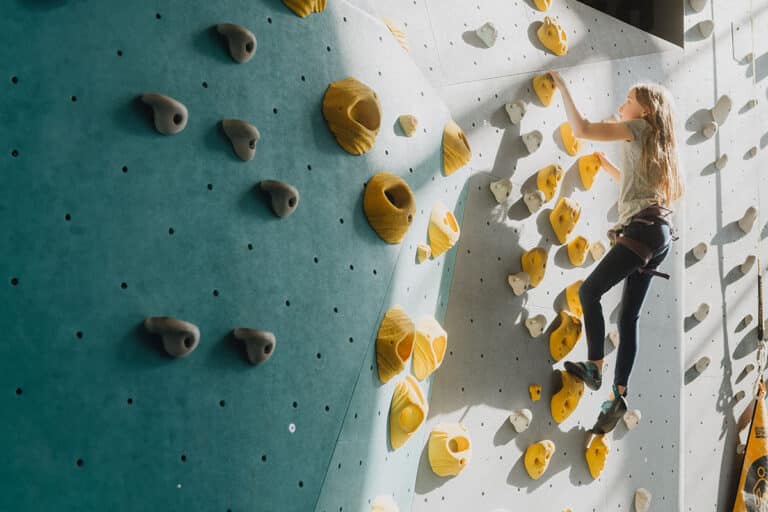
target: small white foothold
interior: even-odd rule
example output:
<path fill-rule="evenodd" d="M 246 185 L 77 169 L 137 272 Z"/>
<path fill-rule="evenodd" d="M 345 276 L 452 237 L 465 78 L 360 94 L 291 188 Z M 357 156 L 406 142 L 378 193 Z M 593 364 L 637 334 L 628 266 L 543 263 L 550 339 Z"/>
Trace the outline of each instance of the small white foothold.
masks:
<path fill-rule="evenodd" d="M 595 241 L 590 244 L 589 251 L 592 257 L 595 261 L 599 260 L 605 253 L 605 247 L 601 241 Z"/>
<path fill-rule="evenodd" d="M 752 363 L 750 363 L 745 366 L 743 371 L 745 376 L 754 371 L 755 367 L 756 366 Z"/>
<path fill-rule="evenodd" d="M 701 12 L 704 8 L 706 5 L 707 0 L 689 0 L 689 3 L 692 9 L 697 12 Z"/>
<path fill-rule="evenodd" d="M 708 139 L 715 135 L 718 129 L 718 123 L 714 122 L 715 121 L 711 121 L 704 124 L 702 128 L 701 132 L 704 137 Z"/>
<path fill-rule="evenodd" d="M 652 494 L 647 489 L 643 488 L 638 488 L 635 493 L 635 498 L 634 503 L 636 512 L 647 512 L 649 511 L 652 498 Z"/>
<path fill-rule="evenodd" d="M 497 38 L 498 32 L 495 26 L 492 22 L 487 22 L 476 30 L 476 34 L 483 42 L 487 47 L 492 47 L 495 43 Z"/>
<path fill-rule="evenodd" d="M 491 192 L 498 203 L 504 202 L 509 196 L 511 192 L 512 188 L 512 182 L 508 179 L 503 179 L 490 183 L 489 187 Z"/>
<path fill-rule="evenodd" d="M 745 212 L 741 219 L 739 219 L 738 224 L 740 228 L 743 232 L 748 233 L 752 228 L 757 217 L 757 209 L 751 205 Z"/>
<path fill-rule="evenodd" d="M 749 325 L 751 323 L 753 319 L 753 315 L 749 313 L 747 314 L 746 314 L 742 320 L 742 324 L 745 326 Z"/>
<path fill-rule="evenodd" d="M 623 420 L 628 430 L 632 430 L 638 426 L 641 420 L 642 416 L 641 411 L 637 409 L 632 409 L 625 412 L 623 416 Z"/>
<path fill-rule="evenodd" d="M 754 158 L 757 155 L 758 151 L 758 150 L 757 146 L 752 146 L 748 152 L 748 154 L 750 158 Z"/>
<path fill-rule="evenodd" d="M 702 356 L 695 364 L 696 369 L 700 374 L 704 372 L 710 364 L 711 362 L 710 358 L 707 356 Z"/>
<path fill-rule="evenodd" d="M 741 269 L 742 274 L 746 274 L 750 271 L 754 264 L 756 260 L 756 256 L 754 255 L 749 255 L 745 260 L 740 266 L 740 271 Z"/>
<path fill-rule="evenodd" d="M 709 37 L 712 33 L 714 29 L 714 22 L 711 20 L 703 20 L 697 24 L 698 30 L 702 37 L 705 38 Z"/>
<path fill-rule="evenodd" d="M 538 129 L 531 132 L 523 135 L 522 136 L 523 141 L 529 153 L 529 154 L 534 152 L 541 146 L 543 139 L 542 133 Z"/>
<path fill-rule="evenodd" d="M 526 113 L 526 106 L 524 101 L 520 100 L 511 103 L 506 104 L 505 109 L 512 124 L 518 124 Z"/>
<path fill-rule="evenodd" d="M 618 329 L 614 329 L 610 331 L 608 335 L 609 339 L 614 347 L 617 347 L 619 342 L 619 334 Z"/>
<path fill-rule="evenodd" d="M 758 100 L 757 98 L 753 98 L 751 99 L 750 99 L 747 105 L 748 105 L 748 108 L 755 108 L 758 104 Z"/>
<path fill-rule="evenodd" d="M 530 192 L 525 193 L 523 198 L 526 205 L 530 213 L 534 213 L 540 209 L 543 205 L 546 200 L 546 197 L 542 191 L 537 189 L 537 190 Z"/>
<path fill-rule="evenodd" d="M 701 323 L 707 316 L 710 310 L 710 306 L 706 303 L 701 303 L 694 314 L 694 317 Z"/>
<path fill-rule="evenodd" d="M 692 251 L 694 256 L 697 260 L 702 260 L 706 256 L 708 248 L 707 243 L 701 242 L 695 246 Z"/>
<path fill-rule="evenodd" d="M 714 106 L 710 111 L 714 121 L 717 125 L 721 125 L 725 122 L 727 118 L 730 113 L 732 106 L 732 101 L 729 96 L 724 94 L 717 101 Z"/>
<path fill-rule="evenodd" d="M 737 402 L 741 400 L 746 396 L 746 392 L 743 390 L 739 390 L 734 396 L 734 401 Z"/>
<path fill-rule="evenodd" d="M 725 168 L 727 166 L 728 160 L 728 155 L 726 154 L 722 154 L 715 162 L 715 166 L 717 170 L 721 170 Z"/>
<path fill-rule="evenodd" d="M 532 413 L 530 409 L 525 408 L 513 411 L 509 418 L 509 420 L 513 426 L 515 430 L 519 433 L 524 431 L 528 429 L 532 420 Z"/>
<path fill-rule="evenodd" d="M 530 286 L 530 276 L 525 272 L 520 272 L 516 274 L 510 274 L 508 277 L 508 284 L 512 289 L 515 295 L 519 296 L 523 294 Z"/>
<path fill-rule="evenodd" d="M 541 335 L 546 327 L 547 321 L 546 317 L 542 314 L 538 314 L 525 320 L 525 325 L 528 330 L 531 337 L 535 338 Z"/>

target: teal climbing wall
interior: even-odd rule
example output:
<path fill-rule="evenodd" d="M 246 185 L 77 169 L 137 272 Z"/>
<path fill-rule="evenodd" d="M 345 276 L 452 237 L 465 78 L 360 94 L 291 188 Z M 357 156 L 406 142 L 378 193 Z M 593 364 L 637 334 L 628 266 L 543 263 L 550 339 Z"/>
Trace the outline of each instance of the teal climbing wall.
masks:
<path fill-rule="evenodd" d="M 277 1 L 116 2 L 20 0 L 5 3 L 0 24 L 0 126 L 4 183 L 0 190 L 0 221 L 5 238 L 0 255 L 0 405 L 5 415 L 0 427 L 4 460 L 0 467 L 0 510 L 312 510 L 317 502 L 352 395 L 362 375 L 370 379 L 371 348 L 383 309 L 388 308 L 397 259 L 413 259 L 414 246 L 384 244 L 370 228 L 362 212 L 363 184 L 380 169 L 403 175 L 418 197 L 444 197 L 451 208 L 465 178 L 458 175 L 422 196 L 440 174 L 439 140 L 449 114 L 436 97 L 397 73 L 396 62 L 366 60 L 375 43 L 393 52 L 394 39 L 363 38 L 373 22 L 343 2 L 302 20 Z M 334 140 L 321 115 L 322 96 L 329 83 L 353 75 L 377 91 L 383 106 L 382 128 L 375 147 L 365 156 L 349 156 Z M 142 326 L 144 317 L 166 315 L 192 322 L 201 329 L 201 344 L 186 358 L 171 360 Z M 149 110 L 136 99 L 145 91 L 169 95 L 187 105 L 190 120 L 182 133 L 167 137 L 155 132 Z M 253 368 L 229 333 L 237 326 L 272 330 L 278 338 L 273 358 Z M 302 196 L 293 216 L 278 220 L 254 187 L 261 179 L 279 179 L 297 187 Z M 217 123 L 232 116 L 253 123 L 261 133 L 254 161 L 239 161 Z M 212 26 L 226 22 L 242 24 L 257 35 L 257 54 L 246 64 L 235 64 Z M 411 142 L 393 129 L 399 113 L 413 113 L 421 105 L 422 133 Z M 430 298 L 419 310 L 440 314 L 439 291 L 448 289 L 442 266 L 433 283 L 415 282 Z M 419 203 L 418 233 L 410 232 L 413 243 L 425 242 L 430 203 Z"/>

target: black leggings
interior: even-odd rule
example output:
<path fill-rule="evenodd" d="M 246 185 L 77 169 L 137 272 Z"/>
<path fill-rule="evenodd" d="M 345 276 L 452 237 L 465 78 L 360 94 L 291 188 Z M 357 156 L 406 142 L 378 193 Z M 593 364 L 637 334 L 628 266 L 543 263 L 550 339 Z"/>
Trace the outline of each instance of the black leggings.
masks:
<path fill-rule="evenodd" d="M 619 340 L 617 358 L 614 376 L 614 384 L 626 387 L 637 354 L 639 315 L 653 275 L 637 271 L 643 264 L 643 259 L 623 244 L 615 244 L 604 256 L 579 288 L 579 295 L 582 307 L 588 347 L 588 358 L 592 361 L 602 360 L 604 356 L 605 326 L 600 300 L 603 295 L 621 280 L 625 279 L 618 324 Z M 624 229 L 623 233 L 632 238 L 642 241 L 654 250 L 653 255 L 646 268 L 656 269 L 669 252 L 670 228 L 668 224 L 658 223 L 648 225 L 637 222 L 630 222 Z"/>

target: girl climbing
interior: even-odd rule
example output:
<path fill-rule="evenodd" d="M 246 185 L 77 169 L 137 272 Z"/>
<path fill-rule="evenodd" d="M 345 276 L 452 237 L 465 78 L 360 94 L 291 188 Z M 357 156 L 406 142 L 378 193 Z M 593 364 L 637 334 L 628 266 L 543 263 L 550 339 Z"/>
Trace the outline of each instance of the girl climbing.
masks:
<path fill-rule="evenodd" d="M 683 186 L 678 173 L 675 136 L 670 93 L 660 85 L 648 83 L 637 84 L 629 90 L 625 101 L 619 108 L 619 121 L 591 122 L 583 117 L 575 105 L 565 82 L 557 71 L 549 71 L 550 75 L 561 93 L 568 121 L 576 137 L 600 141 L 623 141 L 621 171 L 601 152 L 597 153 L 603 168 L 620 183 L 618 202 L 619 222 L 607 232 L 612 246 L 581 285 L 579 291 L 588 345 L 588 362 L 564 362 L 565 370 L 581 379 L 590 389 L 597 390 L 601 387 L 604 355 L 605 326 L 600 300 L 605 293 L 620 281 L 625 280 L 618 323 L 619 342 L 612 392 L 608 400 L 603 403 L 596 423 L 589 433 L 602 434 L 611 431 L 627 409 L 627 384 L 637 351 L 639 315 L 653 275 L 670 276 L 655 270 L 668 254 L 671 240 L 677 240 L 676 231 L 665 217 L 673 211 L 668 207 L 683 194 Z"/>

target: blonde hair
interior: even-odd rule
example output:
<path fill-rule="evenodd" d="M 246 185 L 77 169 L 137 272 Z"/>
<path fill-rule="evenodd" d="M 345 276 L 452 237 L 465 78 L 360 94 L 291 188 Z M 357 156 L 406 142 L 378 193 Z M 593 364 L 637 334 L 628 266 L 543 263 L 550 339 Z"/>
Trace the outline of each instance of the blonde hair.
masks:
<path fill-rule="evenodd" d="M 656 185 L 664 201 L 664 206 L 668 206 L 682 195 L 684 190 L 679 174 L 676 140 L 674 126 L 671 95 L 664 87 L 653 83 L 640 83 L 633 86 L 638 103 L 648 112 L 642 118 L 650 125 L 650 129 L 644 140 L 641 159 L 649 182 Z"/>

